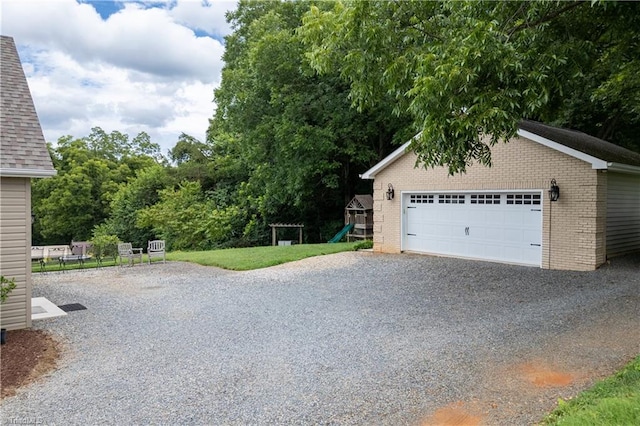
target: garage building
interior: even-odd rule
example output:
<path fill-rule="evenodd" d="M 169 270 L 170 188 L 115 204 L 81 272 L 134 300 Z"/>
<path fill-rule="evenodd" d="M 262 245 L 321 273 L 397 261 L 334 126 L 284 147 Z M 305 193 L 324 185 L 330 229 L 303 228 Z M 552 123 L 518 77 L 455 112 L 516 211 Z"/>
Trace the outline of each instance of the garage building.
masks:
<path fill-rule="evenodd" d="M 416 155 L 409 150 L 410 140 L 362 175 L 363 179 L 374 179 L 374 251 L 387 253 L 414 252 L 536 266 L 549 269 L 592 270 L 603 264 L 610 257 L 640 250 L 640 154 L 580 132 L 558 128 L 532 121 L 521 121 L 516 139 L 492 147 L 492 168 L 473 163 L 465 173 L 450 176 L 446 167 L 426 168 L 416 165 Z M 557 201 L 551 201 L 549 193 L 553 185 L 558 191 Z"/>

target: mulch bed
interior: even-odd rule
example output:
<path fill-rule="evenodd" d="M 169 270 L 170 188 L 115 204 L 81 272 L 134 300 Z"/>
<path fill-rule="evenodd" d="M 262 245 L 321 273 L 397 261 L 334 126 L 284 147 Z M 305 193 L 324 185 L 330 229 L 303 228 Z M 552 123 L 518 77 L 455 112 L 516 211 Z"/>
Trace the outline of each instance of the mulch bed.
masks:
<path fill-rule="evenodd" d="M 61 352 L 59 344 L 47 333 L 41 330 L 25 329 L 8 331 L 6 344 L 0 346 L 0 399 L 14 395 L 19 387 L 26 385 L 54 369 Z"/>

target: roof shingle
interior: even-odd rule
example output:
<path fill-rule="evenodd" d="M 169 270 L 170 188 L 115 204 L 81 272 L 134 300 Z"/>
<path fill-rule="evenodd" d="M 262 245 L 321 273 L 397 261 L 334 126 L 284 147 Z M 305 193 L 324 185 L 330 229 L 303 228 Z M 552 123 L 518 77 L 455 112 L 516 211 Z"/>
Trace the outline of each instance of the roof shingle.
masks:
<path fill-rule="evenodd" d="M 634 166 L 640 166 L 640 154 L 593 136 L 578 131 L 555 127 L 530 120 L 522 120 L 519 124 L 519 128 L 586 154 L 604 161 L 612 163 L 617 163 Z"/>
<path fill-rule="evenodd" d="M 56 172 L 49 154 L 28 85 L 13 38 L 0 35 L 0 175 L 5 176 L 40 177 L 54 175 Z"/>

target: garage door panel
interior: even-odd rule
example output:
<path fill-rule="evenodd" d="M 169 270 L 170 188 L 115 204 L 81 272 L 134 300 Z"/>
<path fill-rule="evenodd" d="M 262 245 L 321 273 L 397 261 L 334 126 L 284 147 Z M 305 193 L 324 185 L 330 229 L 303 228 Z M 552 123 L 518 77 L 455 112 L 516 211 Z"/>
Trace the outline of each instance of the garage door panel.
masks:
<path fill-rule="evenodd" d="M 464 234 L 463 230 L 462 230 L 460 225 L 448 225 L 446 224 L 439 227 L 439 235 L 445 238 L 457 239 L 461 238 Z"/>
<path fill-rule="evenodd" d="M 482 205 L 480 208 L 469 209 L 471 213 L 469 219 L 472 225 L 483 225 L 494 222 L 497 223 L 503 223 L 505 218 L 504 217 L 504 212 L 496 209 L 489 209 Z"/>
<path fill-rule="evenodd" d="M 529 241 L 531 245 L 532 244 L 540 244 L 541 246 L 541 232 L 537 230 L 529 229 L 523 231 L 523 240 L 525 241 Z"/>
<path fill-rule="evenodd" d="M 508 241 L 519 241 L 523 240 L 524 237 L 523 232 L 521 229 L 513 228 L 505 228 L 503 231 L 503 241 L 507 242 Z"/>
<path fill-rule="evenodd" d="M 525 249 L 521 251 L 522 259 L 521 263 L 540 264 L 540 258 L 541 246 L 531 247 Z"/>
<path fill-rule="evenodd" d="M 405 204 L 405 233 L 402 247 L 407 250 L 482 259 L 539 265 L 541 261 L 541 231 L 542 227 L 541 198 L 540 193 L 522 194 L 494 194 L 433 194 L 434 203 L 412 204 L 409 195 L 402 199 Z M 444 199 L 449 202 L 439 202 Z"/>
<path fill-rule="evenodd" d="M 522 226 L 523 222 L 523 216 L 522 212 L 518 211 L 513 211 L 506 214 L 504 215 L 503 220 L 503 224 L 506 226 Z"/>
<path fill-rule="evenodd" d="M 468 219 L 468 214 L 466 210 L 462 208 L 455 208 L 453 209 L 449 208 L 444 211 L 442 216 L 441 216 L 443 220 L 461 224 L 465 223 Z"/>
<path fill-rule="evenodd" d="M 480 257 L 486 259 L 495 260 L 500 259 L 503 255 L 503 248 L 500 244 L 490 243 L 489 244 L 476 242 L 470 245 L 471 250 L 468 251 L 468 257 Z"/>
<path fill-rule="evenodd" d="M 492 212 L 485 211 L 482 215 L 478 217 L 474 224 L 476 226 L 486 226 L 500 229 L 505 223 L 505 217 L 504 212 L 500 211 L 496 211 Z"/>
<path fill-rule="evenodd" d="M 476 224 L 470 227 L 470 236 L 476 238 L 481 238 L 485 240 L 495 240 L 500 241 L 504 239 L 505 228 L 498 225 L 488 225 Z"/>

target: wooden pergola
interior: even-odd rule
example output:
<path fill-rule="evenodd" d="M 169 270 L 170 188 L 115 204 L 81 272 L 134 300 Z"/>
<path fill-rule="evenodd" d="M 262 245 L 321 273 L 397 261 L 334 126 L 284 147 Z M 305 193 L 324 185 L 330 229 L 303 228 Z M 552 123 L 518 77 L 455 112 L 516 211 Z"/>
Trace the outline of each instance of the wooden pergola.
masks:
<path fill-rule="evenodd" d="M 277 229 L 282 228 L 299 228 L 299 244 L 302 244 L 303 238 L 303 232 L 304 224 L 290 224 L 280 223 L 270 224 L 272 232 L 272 245 L 275 246 L 277 245 Z"/>

